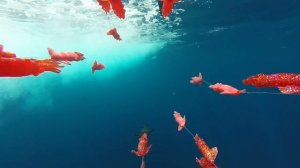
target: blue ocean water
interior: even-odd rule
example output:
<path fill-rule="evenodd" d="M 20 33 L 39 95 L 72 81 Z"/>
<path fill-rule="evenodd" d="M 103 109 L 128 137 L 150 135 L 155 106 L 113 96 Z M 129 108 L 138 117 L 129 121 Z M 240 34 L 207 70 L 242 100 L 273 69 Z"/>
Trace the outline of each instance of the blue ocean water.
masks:
<path fill-rule="evenodd" d="M 130 153 L 130 149 L 135 149 L 138 142 L 137 134 L 146 125 L 154 129 L 149 138 L 152 149 L 145 159 L 147 167 L 181 168 L 196 167 L 195 157 L 201 156 L 188 132 L 178 132 L 176 124 L 172 115 L 175 109 L 186 116 L 188 128 L 205 139 L 209 146 L 217 146 L 219 151 L 216 162 L 219 167 L 243 168 L 262 167 L 283 168 L 298 167 L 298 155 L 300 136 L 299 96 L 275 95 L 261 95 L 247 94 L 235 97 L 216 94 L 205 86 L 199 87 L 189 84 L 190 78 L 202 72 L 204 79 L 211 82 L 222 82 L 252 91 L 257 91 L 255 87 L 245 86 L 241 82 L 244 78 L 258 73 L 299 72 L 300 16 L 300 1 L 294 0 L 261 1 L 257 0 L 221 1 L 186 1 L 176 4 L 175 8 L 184 9 L 184 12 L 174 13 L 170 16 L 170 25 L 180 16 L 180 25 L 171 27 L 165 26 L 166 22 L 157 13 L 155 17 L 164 25 L 160 28 L 167 37 L 153 30 L 160 24 L 152 24 L 148 27 L 140 24 L 145 32 L 144 36 L 126 36 L 131 33 L 127 27 L 118 28 L 129 40 L 123 39 L 120 43 L 102 36 L 85 35 L 86 40 L 78 40 L 75 33 L 69 31 L 72 43 L 66 43 L 62 37 L 47 29 L 52 34 L 35 34 L 33 27 L 40 31 L 39 27 L 26 20 L 15 20 L 7 14 L 6 5 L 19 3 L 18 9 L 26 2 L 19 1 L 3 1 L 0 12 L 3 39 L 0 43 L 7 44 L 8 49 L 26 55 L 45 55 L 45 47 L 51 45 L 62 50 L 81 50 L 87 52 L 87 62 L 72 63 L 71 67 L 65 67 L 60 75 L 48 73 L 37 77 L 27 77 L 20 79 L 5 78 L 0 80 L 3 86 L 1 90 L 0 167 L 7 168 L 90 168 L 139 167 L 141 160 Z M 101 59 L 108 64 L 105 70 L 92 75 L 89 68 L 94 59 Z M 156 33 L 155 39 L 161 38 L 157 43 L 144 42 Z M 259 91 L 277 92 L 277 89 L 260 89 Z M 139 45 L 129 42 L 144 39 Z M 50 25 L 54 24 L 57 20 L 49 18 Z M 12 29 L 7 29 L 7 24 L 11 24 Z M 105 20 L 105 23 L 119 24 Z M 55 27 L 66 22 L 59 22 Z M 172 32 L 179 34 L 173 37 Z M 101 43 L 102 39 L 109 44 Z M 98 17 L 105 15 L 101 12 Z M 88 27 L 94 25 L 86 23 Z M 40 23 L 49 25 L 44 21 Z"/>

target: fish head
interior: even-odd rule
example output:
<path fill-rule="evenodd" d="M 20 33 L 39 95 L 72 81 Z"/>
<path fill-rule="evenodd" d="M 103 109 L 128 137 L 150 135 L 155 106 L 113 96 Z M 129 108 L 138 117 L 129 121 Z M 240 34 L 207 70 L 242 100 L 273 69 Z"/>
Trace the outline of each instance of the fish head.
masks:
<path fill-rule="evenodd" d="M 74 52 L 76 55 L 76 60 L 80 61 L 85 59 L 84 54 L 83 54 L 79 52 Z"/>
<path fill-rule="evenodd" d="M 217 84 L 209 85 L 209 89 L 210 88 L 215 91 L 219 92 L 223 91 L 223 84 L 219 83 L 215 83 Z"/>
<path fill-rule="evenodd" d="M 262 83 L 261 82 L 266 80 L 266 75 L 262 73 L 255 75 L 243 80 L 242 82 L 246 85 L 253 85 L 258 83 Z"/>
<path fill-rule="evenodd" d="M 143 133 L 140 138 L 142 140 L 147 140 L 148 138 L 148 137 L 147 133 Z"/>
<path fill-rule="evenodd" d="M 144 136 L 142 135 L 146 133 L 148 137 L 154 130 L 146 125 L 144 125 L 144 126 L 140 131 L 138 134 L 135 135 L 139 137 Z"/>
<path fill-rule="evenodd" d="M 107 35 L 113 35 L 117 33 L 116 28 L 113 28 L 107 32 Z"/>

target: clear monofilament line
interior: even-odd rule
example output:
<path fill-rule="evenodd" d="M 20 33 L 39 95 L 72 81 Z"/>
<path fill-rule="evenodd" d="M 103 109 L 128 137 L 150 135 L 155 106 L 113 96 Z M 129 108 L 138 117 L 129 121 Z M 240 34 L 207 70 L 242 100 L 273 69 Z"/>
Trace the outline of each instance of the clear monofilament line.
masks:
<path fill-rule="evenodd" d="M 245 94 L 264 94 L 277 95 L 291 95 L 298 96 L 296 95 L 300 96 L 299 94 L 285 94 L 281 93 L 269 92 L 245 92 Z"/>
<path fill-rule="evenodd" d="M 194 134 L 186 127 L 184 127 L 187 132 L 194 138 Z"/>
<path fill-rule="evenodd" d="M 207 84 L 208 85 L 213 85 L 211 83 L 204 80 L 203 79 L 203 83 Z"/>

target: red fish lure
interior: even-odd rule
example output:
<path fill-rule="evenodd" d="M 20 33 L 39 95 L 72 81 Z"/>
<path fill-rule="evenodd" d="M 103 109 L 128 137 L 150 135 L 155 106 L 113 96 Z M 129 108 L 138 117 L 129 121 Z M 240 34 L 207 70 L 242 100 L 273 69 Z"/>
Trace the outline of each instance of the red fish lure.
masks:
<path fill-rule="evenodd" d="M 85 59 L 84 54 L 83 54 L 79 52 L 60 52 L 56 51 L 51 48 L 47 48 L 48 52 L 51 57 L 51 59 L 58 61 L 59 61 L 66 64 L 71 64 L 68 62 L 73 61 L 81 61 Z"/>
<path fill-rule="evenodd" d="M 203 82 L 203 78 L 201 73 L 198 74 L 200 75 L 192 77 L 192 79 L 190 81 L 191 84 L 195 84 L 201 86 Z"/>
<path fill-rule="evenodd" d="M 96 70 L 101 70 L 105 68 L 105 66 L 103 64 L 99 63 L 96 62 L 98 61 L 95 61 L 92 67 L 92 73 L 94 74 Z"/>
<path fill-rule="evenodd" d="M 50 72 L 61 73 L 60 68 L 62 68 L 63 67 L 59 65 L 59 63 L 54 60 L 48 60 L 50 59 L 42 60 L 29 59 L 13 58 L 0 58 L 0 77 L 19 77 L 32 75 L 37 76 L 46 71 L 52 71 Z"/>
<path fill-rule="evenodd" d="M 216 92 L 220 92 L 220 94 L 225 94 L 237 96 L 243 93 L 246 93 L 246 90 L 245 89 L 241 90 L 236 89 L 236 88 L 229 85 L 224 84 L 220 83 L 217 83 L 213 85 L 209 85 L 209 89 L 210 88 Z"/>
<path fill-rule="evenodd" d="M 214 162 L 218 153 L 218 151 L 217 147 L 214 147 L 210 149 L 204 140 L 202 139 L 196 134 L 194 138 L 196 144 L 199 150 L 202 154 L 207 160 L 207 161 L 212 162 Z"/>
<path fill-rule="evenodd" d="M 123 6 L 122 0 L 97 0 L 99 4 L 106 13 L 106 14 L 110 12 L 111 8 L 113 10 L 116 15 L 117 16 L 121 19 L 125 19 L 125 14 L 126 10 L 124 8 L 124 4 Z"/>
<path fill-rule="evenodd" d="M 113 28 L 107 32 L 107 35 L 111 35 L 115 38 L 114 39 L 118 40 L 122 40 L 119 34 L 120 33 L 118 33 L 116 28 Z"/>
<path fill-rule="evenodd" d="M 243 80 L 244 85 L 252 85 L 258 87 L 258 88 L 263 87 L 273 87 L 278 88 L 281 93 L 267 92 L 250 92 L 245 89 L 240 90 L 230 85 L 220 83 L 212 84 L 209 82 L 204 80 L 201 73 L 198 74 L 200 75 L 192 77 L 190 81 L 191 84 L 199 85 L 200 86 L 204 83 L 208 85 L 213 91 L 228 95 L 238 96 L 242 94 L 273 94 L 280 95 L 284 94 L 295 95 L 299 95 L 300 93 L 300 74 L 292 73 L 282 73 L 266 75 L 267 74 L 261 74 L 255 75 Z"/>
<path fill-rule="evenodd" d="M 287 73 L 267 74 L 261 74 L 263 73 L 255 75 L 243 80 L 243 83 L 246 85 L 251 85 L 255 86 L 259 88 L 264 87 L 277 87 L 281 93 L 282 94 L 290 94 L 294 95 L 296 94 L 300 94 L 300 74 L 292 73 Z"/>
<path fill-rule="evenodd" d="M 97 0 L 99 4 L 106 13 L 106 14 L 110 12 L 111 8 L 111 6 L 109 0 Z"/>
<path fill-rule="evenodd" d="M 133 150 L 131 152 L 139 157 L 145 157 L 143 156 L 147 155 L 151 148 L 151 144 L 149 147 L 148 144 L 148 136 L 145 132 L 139 139 L 138 147 L 137 151 Z"/>
<path fill-rule="evenodd" d="M 173 7 L 174 3 L 176 3 L 180 1 L 178 0 L 160 0 L 163 1 L 162 11 L 162 15 L 165 17 L 169 16 L 171 14 Z"/>
<path fill-rule="evenodd" d="M 186 120 L 185 115 L 183 118 L 178 112 L 174 111 L 173 115 L 175 119 L 175 120 L 178 124 L 178 131 L 181 131 L 185 126 Z"/>
<path fill-rule="evenodd" d="M 256 75 L 243 80 L 243 83 L 246 85 L 252 85 L 258 87 L 280 87 L 291 86 L 295 85 L 300 86 L 300 74 L 292 73 L 286 73 L 268 74 L 261 74 L 263 73 Z"/>
<path fill-rule="evenodd" d="M 139 157 L 143 157 L 142 158 L 141 168 L 145 168 L 146 167 L 145 164 L 144 158 L 149 152 L 151 148 L 151 144 L 149 147 L 148 144 L 148 135 L 147 133 L 143 133 L 140 137 L 139 140 L 138 147 L 137 151 L 133 150 L 131 150 L 131 154 L 132 153 Z"/>

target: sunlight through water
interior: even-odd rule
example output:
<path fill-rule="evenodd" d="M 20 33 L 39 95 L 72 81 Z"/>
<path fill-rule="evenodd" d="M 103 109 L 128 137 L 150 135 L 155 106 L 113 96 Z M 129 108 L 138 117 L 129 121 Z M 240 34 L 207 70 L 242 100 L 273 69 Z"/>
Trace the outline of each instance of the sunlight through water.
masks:
<path fill-rule="evenodd" d="M 84 53 L 86 58 L 83 62 L 75 62 L 70 66 L 66 66 L 59 75 L 55 74 L 45 73 L 38 77 L 10 78 L 0 78 L 2 86 L 0 90 L 3 96 L 0 99 L 0 110 L 5 106 L 5 102 L 18 99 L 24 94 L 28 92 L 32 93 L 28 101 L 34 104 L 30 99 L 41 100 L 48 94 L 46 88 L 50 86 L 52 80 L 59 80 L 63 84 L 69 84 L 75 80 L 79 80 L 87 76 L 98 78 L 111 78 L 121 70 L 131 66 L 154 54 L 165 46 L 170 43 L 176 43 L 183 34 L 179 28 L 182 21 L 179 14 L 185 11 L 177 7 L 172 17 L 164 19 L 159 13 L 158 5 L 156 0 L 136 0 L 124 1 L 126 12 L 126 18 L 122 20 L 118 18 L 112 13 L 106 14 L 98 4 L 96 0 L 0 0 L 0 43 L 5 46 L 5 50 L 15 52 L 18 57 L 42 59 L 50 58 L 46 48 L 50 47 L 59 51 L 76 51 Z M 106 65 L 106 69 L 92 76 L 91 67 L 94 59 Z M 110 36 L 106 35 L 107 31 L 115 26 L 123 40 L 117 41 Z M 44 94 L 36 94 L 41 90 Z M 51 101 L 49 95 L 47 101 Z M 31 88 L 36 85 L 35 89 Z"/>

